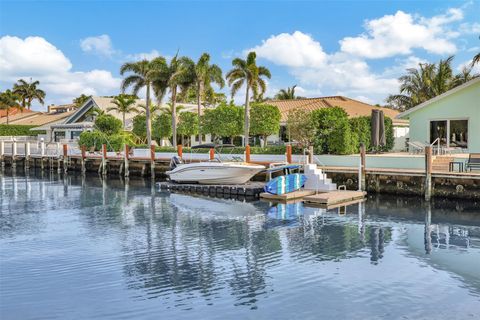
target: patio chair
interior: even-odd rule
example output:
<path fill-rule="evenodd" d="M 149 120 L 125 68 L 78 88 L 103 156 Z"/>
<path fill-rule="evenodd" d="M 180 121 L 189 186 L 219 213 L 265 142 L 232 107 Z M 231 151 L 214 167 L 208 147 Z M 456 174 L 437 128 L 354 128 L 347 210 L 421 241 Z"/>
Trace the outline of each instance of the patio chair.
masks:
<path fill-rule="evenodd" d="M 466 164 L 466 171 L 471 171 L 473 170 L 471 169 L 480 170 L 480 153 L 471 153 L 469 156 L 469 158 Z"/>

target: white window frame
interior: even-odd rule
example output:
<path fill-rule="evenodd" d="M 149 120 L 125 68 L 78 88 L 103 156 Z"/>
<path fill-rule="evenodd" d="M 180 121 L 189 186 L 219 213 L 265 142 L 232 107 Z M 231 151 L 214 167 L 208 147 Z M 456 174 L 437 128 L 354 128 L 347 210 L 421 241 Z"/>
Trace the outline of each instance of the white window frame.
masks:
<path fill-rule="evenodd" d="M 431 131 L 430 127 L 432 121 L 445 121 L 447 122 L 447 126 L 446 130 L 447 134 L 447 142 L 446 147 L 450 149 L 450 134 L 451 136 L 450 129 L 450 121 L 462 120 L 466 120 L 467 122 L 467 128 L 468 132 L 471 132 L 471 122 L 469 117 L 454 117 L 452 118 L 431 118 L 429 119 L 428 128 L 428 141 L 431 141 Z M 469 141 L 467 141 L 467 147 L 464 149 L 468 149 L 469 145 Z"/>

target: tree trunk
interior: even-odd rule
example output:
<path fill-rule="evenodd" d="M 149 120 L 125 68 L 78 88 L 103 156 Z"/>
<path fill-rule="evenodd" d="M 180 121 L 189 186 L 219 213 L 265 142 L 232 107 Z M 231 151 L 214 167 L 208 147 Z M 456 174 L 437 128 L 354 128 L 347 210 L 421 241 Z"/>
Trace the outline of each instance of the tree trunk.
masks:
<path fill-rule="evenodd" d="M 246 146 L 249 142 L 249 88 L 248 83 L 247 81 L 246 86 L 247 86 L 246 91 L 245 114 L 245 118 L 244 133 L 244 146 Z"/>
<path fill-rule="evenodd" d="M 125 119 L 125 112 L 123 112 L 123 126 L 124 132 L 126 130 Z"/>
<path fill-rule="evenodd" d="M 6 123 L 8 126 L 9 122 L 9 108 L 7 105 L 6 113 L 7 119 Z"/>
<path fill-rule="evenodd" d="M 177 89 L 175 85 L 171 90 L 172 110 L 172 145 L 175 149 L 177 148 L 176 143 L 177 145 L 177 137 L 176 118 L 176 91 Z"/>
<path fill-rule="evenodd" d="M 146 88 L 146 133 L 148 146 L 151 146 L 152 142 L 151 135 L 151 129 L 150 110 L 150 83 L 147 83 Z"/>
<path fill-rule="evenodd" d="M 201 105 L 201 99 L 202 85 L 201 81 L 198 82 L 197 91 L 197 98 L 198 116 L 199 123 L 198 126 L 199 129 L 198 134 L 198 140 L 199 144 L 202 144 L 202 139 L 200 127 Z"/>
<path fill-rule="evenodd" d="M 263 137 L 263 147 L 266 148 L 267 146 L 267 137 L 265 134 Z"/>

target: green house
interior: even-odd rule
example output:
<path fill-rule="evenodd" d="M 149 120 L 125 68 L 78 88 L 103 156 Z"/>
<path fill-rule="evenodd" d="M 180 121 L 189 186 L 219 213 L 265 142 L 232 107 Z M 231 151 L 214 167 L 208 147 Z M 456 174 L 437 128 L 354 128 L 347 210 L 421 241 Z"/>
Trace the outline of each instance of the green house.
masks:
<path fill-rule="evenodd" d="M 416 142 L 438 144 L 451 152 L 461 152 L 480 153 L 480 78 L 476 78 L 464 84 L 448 91 L 436 97 L 398 115 L 397 118 L 402 119 L 409 119 L 409 142 Z"/>

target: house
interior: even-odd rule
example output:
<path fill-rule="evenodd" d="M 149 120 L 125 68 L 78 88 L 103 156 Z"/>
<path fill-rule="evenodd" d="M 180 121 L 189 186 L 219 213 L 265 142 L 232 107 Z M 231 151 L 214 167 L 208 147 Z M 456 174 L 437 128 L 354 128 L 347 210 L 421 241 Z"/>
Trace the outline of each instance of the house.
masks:
<path fill-rule="evenodd" d="M 74 105 L 62 105 L 58 106 L 48 106 L 48 112 L 40 112 L 28 110 L 23 110 L 23 112 L 17 112 L 9 113 L 8 125 L 21 125 L 36 126 L 29 130 L 36 131 L 41 131 L 49 129 L 54 124 L 63 122 L 71 115 L 75 112 Z M 3 117 L 0 117 L 0 124 L 7 124 L 7 116 Z M 47 130 L 47 136 L 42 135 L 38 137 L 51 141 Z"/>
<path fill-rule="evenodd" d="M 476 78 L 427 101 L 398 115 L 396 119 L 408 119 L 410 124 L 409 137 L 410 141 L 417 141 L 430 144 L 439 143 L 443 148 L 447 148 L 452 151 L 469 152 L 480 152 L 480 78 Z"/>
<path fill-rule="evenodd" d="M 307 111 L 312 111 L 323 108 L 335 107 L 340 107 L 347 113 L 350 118 L 362 116 L 370 116 L 373 109 L 383 110 L 385 116 L 392 119 L 394 130 L 395 143 L 394 150 L 400 151 L 405 148 L 405 141 L 408 134 L 408 121 L 396 119 L 399 112 L 395 110 L 371 105 L 357 100 L 342 96 L 330 96 L 324 97 L 300 99 L 284 100 L 272 100 L 265 103 L 279 107 L 281 115 L 281 124 L 280 135 L 273 135 L 268 138 L 268 142 L 273 143 L 277 143 L 288 140 L 286 126 L 289 112 L 297 109 L 301 109 Z"/>

